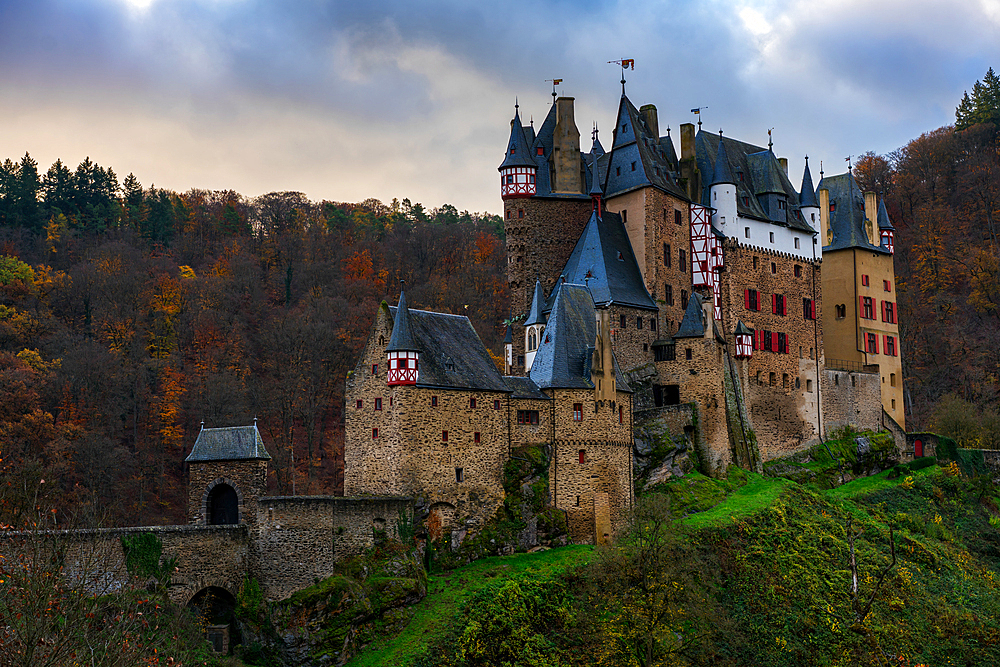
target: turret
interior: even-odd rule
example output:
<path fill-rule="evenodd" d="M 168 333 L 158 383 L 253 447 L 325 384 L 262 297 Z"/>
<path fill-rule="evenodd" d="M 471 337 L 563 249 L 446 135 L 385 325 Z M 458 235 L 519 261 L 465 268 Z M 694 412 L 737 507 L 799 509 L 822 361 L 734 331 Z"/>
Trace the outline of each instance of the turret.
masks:
<path fill-rule="evenodd" d="M 546 321 L 542 312 L 544 305 L 544 295 L 540 281 L 536 280 L 535 289 L 530 312 L 524 324 L 525 328 L 525 369 L 529 371 L 541 340 Z"/>
<path fill-rule="evenodd" d="M 754 331 L 750 329 L 739 319 L 737 325 L 734 331 L 735 347 L 735 356 L 738 358 L 751 358 L 752 356 Z"/>
<path fill-rule="evenodd" d="M 504 341 L 505 359 L 505 375 L 509 375 L 512 373 L 513 361 L 513 350 L 512 327 L 508 325 Z"/>
<path fill-rule="evenodd" d="M 390 340 L 386 348 L 388 365 L 387 384 L 391 386 L 398 385 L 415 385 L 418 379 L 419 367 L 419 350 L 413 337 L 409 311 L 405 299 L 405 293 L 402 288 L 395 316 L 392 333 Z"/>
<path fill-rule="evenodd" d="M 808 163 L 808 156 L 806 156 L 805 166 L 800 193 L 800 211 L 805 221 L 816 231 L 822 233 L 821 224 L 820 205 L 814 188 Z M 823 240 L 825 244 L 825 236 Z"/>
<path fill-rule="evenodd" d="M 877 218 L 877 222 L 879 230 L 880 240 L 881 247 L 885 248 L 890 253 L 894 253 L 894 228 L 889 218 L 883 197 L 879 199 Z"/>
<path fill-rule="evenodd" d="M 727 233 L 726 225 L 729 224 L 729 229 L 733 231 L 737 215 L 737 185 L 732 173 L 725 145 L 720 130 L 719 144 L 714 169 L 710 186 L 710 202 L 713 210 L 712 219 L 712 225 L 721 232 Z M 734 235 L 729 232 L 727 236 Z"/>
<path fill-rule="evenodd" d="M 511 123 L 511 132 L 504 160 L 499 168 L 501 179 L 501 195 L 503 199 L 532 196 L 536 194 L 536 181 L 537 167 L 530 153 L 530 148 L 515 104 L 515 115 Z"/>

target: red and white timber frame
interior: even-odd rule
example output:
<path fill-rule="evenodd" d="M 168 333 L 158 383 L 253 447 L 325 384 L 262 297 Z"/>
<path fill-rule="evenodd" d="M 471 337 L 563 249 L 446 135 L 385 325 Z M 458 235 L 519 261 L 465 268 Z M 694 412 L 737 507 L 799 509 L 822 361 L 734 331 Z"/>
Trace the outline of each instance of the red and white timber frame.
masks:
<path fill-rule="evenodd" d="M 387 384 L 391 386 L 396 385 L 415 385 L 418 378 L 418 373 L 419 353 L 415 351 L 391 351 L 387 353 L 388 359 L 388 363 Z"/>
<path fill-rule="evenodd" d="M 713 294 L 714 317 L 721 322 L 721 294 L 718 282 L 717 269 L 723 264 L 722 249 L 718 239 L 711 229 L 711 209 L 697 204 L 690 204 L 692 276 L 692 285 L 696 287 L 711 287 Z"/>
<path fill-rule="evenodd" d="M 522 197 L 529 197 L 536 194 L 536 169 L 532 167 L 519 166 L 515 167 L 508 167 L 501 170 L 501 194 L 503 199 Z"/>
<path fill-rule="evenodd" d="M 893 245 L 893 231 L 888 229 L 883 229 L 880 233 L 881 241 L 881 245 L 887 249 L 889 253 L 894 254 Z"/>

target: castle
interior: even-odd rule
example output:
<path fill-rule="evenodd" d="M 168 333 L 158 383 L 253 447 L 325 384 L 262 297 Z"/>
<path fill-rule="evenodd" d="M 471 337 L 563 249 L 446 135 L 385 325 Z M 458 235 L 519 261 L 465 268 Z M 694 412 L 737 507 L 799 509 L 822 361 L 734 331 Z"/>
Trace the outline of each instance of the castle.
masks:
<path fill-rule="evenodd" d="M 401 291 L 398 307 L 381 306 L 360 362 L 347 383 L 345 494 L 410 495 L 427 504 L 429 537 L 463 534 L 485 523 L 502 501 L 502 464 L 525 444 L 550 446 L 549 479 L 552 505 L 566 513 L 572 539 L 603 542 L 619 527 L 633 501 L 633 432 L 644 423 L 659 421 L 694 448 L 705 473 L 722 474 L 730 463 L 759 471 L 764 461 L 811 447 L 836 427 L 890 428 L 902 442 L 904 427 L 899 335 L 894 298 L 893 229 L 884 205 L 874 193 L 862 193 L 850 172 L 823 178 L 815 189 L 807 159 L 798 191 L 789 179 L 788 161 L 766 148 L 681 125 L 679 157 L 669 131 L 661 137 L 655 106 L 636 108 L 624 93 L 624 81 L 610 150 L 605 151 L 595 131 L 590 152 L 582 153 L 572 97 L 556 97 L 539 129 L 522 124 L 517 105 L 500 171 L 513 322 L 507 333 L 502 376 L 465 317 L 409 309 Z"/>

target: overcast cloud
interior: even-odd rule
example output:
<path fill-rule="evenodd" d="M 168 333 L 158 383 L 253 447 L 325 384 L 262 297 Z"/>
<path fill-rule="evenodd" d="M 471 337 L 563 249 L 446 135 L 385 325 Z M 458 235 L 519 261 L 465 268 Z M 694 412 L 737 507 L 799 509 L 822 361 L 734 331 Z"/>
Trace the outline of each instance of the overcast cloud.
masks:
<path fill-rule="evenodd" d="M 349 2 L 245 0 L 0 0 L 0 159 L 30 153 L 45 170 L 57 157 L 73 166 L 87 156 L 123 176 L 132 171 L 143 184 L 174 189 L 234 189 L 249 196 L 277 190 L 301 190 L 311 198 L 351 201 L 408 197 L 431 207 L 453 202 L 459 209 L 500 211 L 497 168 L 502 158 L 516 95 L 524 118 L 543 119 L 551 99 L 545 79 L 564 78 L 560 93 L 574 96 L 585 151 L 593 121 L 611 130 L 620 94 L 619 71 L 606 61 L 634 57 L 637 68 L 627 73 L 629 99 L 658 106 L 661 130 L 694 120 L 690 108 L 707 106 L 704 128 L 762 145 L 773 127 L 776 154 L 789 157 L 793 183 L 800 177 L 804 154 L 831 173 L 844 171 L 844 157 L 872 150 L 884 154 L 924 132 L 952 123 L 959 97 L 991 66 L 1000 68 L 1000 0 L 887 0 L 669 1 L 484 3 L 364 0 Z M 610 130 L 602 141 L 610 149 Z"/>

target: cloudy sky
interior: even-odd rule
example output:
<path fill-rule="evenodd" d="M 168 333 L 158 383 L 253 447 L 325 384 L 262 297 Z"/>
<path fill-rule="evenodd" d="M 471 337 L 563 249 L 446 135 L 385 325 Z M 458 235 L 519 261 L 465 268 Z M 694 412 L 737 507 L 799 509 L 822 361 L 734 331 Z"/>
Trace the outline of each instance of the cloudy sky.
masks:
<path fill-rule="evenodd" d="M 374 0 L 0 0 L 0 159 L 31 153 L 43 171 L 58 157 L 73 167 L 87 156 L 123 176 L 132 171 L 146 187 L 234 189 L 248 196 L 295 189 L 316 200 L 411 199 L 431 207 L 450 202 L 463 210 L 500 212 L 498 176 L 516 95 L 524 118 L 543 119 L 551 100 L 548 79 L 563 78 L 559 93 L 576 97 L 576 118 L 587 150 L 592 122 L 611 130 L 620 94 L 620 72 L 609 60 L 634 58 L 626 89 L 635 106 L 652 102 L 658 107 L 661 132 L 692 120 L 691 107 L 704 107 L 705 128 L 762 145 L 773 127 L 775 153 L 789 158 L 793 183 L 799 178 L 806 153 L 816 173 L 821 159 L 828 173 L 842 172 L 846 155 L 891 151 L 919 134 L 953 122 L 959 97 L 992 66 L 1000 69 L 1000 0 L 661 0 L 538 0 L 528 3 Z M 610 148 L 610 130 L 601 137 Z"/>

